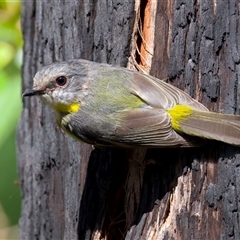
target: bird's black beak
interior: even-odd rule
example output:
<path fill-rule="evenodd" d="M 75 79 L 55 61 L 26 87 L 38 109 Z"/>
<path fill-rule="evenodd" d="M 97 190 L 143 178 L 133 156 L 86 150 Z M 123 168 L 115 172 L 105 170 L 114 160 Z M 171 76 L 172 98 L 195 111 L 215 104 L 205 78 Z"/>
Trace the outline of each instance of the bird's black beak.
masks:
<path fill-rule="evenodd" d="M 41 95 L 45 93 L 45 90 L 39 89 L 41 90 L 29 89 L 31 90 L 26 90 L 22 95 L 22 97 L 27 97 L 37 95 Z"/>

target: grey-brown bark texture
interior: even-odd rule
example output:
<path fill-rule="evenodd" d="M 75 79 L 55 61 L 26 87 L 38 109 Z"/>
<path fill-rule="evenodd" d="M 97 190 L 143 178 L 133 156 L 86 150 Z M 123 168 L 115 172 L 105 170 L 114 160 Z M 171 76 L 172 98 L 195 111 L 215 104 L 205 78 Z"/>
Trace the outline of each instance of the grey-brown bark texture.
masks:
<path fill-rule="evenodd" d="M 209 141 L 205 147 L 191 149 L 148 149 L 144 159 L 144 150 L 109 149 L 105 148 L 92 150 L 91 146 L 77 142 L 63 135 L 56 125 L 52 111 L 46 107 L 36 98 L 24 100 L 24 108 L 18 132 L 18 162 L 23 198 L 20 225 L 21 239 L 77 239 L 77 231 L 80 239 L 240 239 L 240 149 L 217 142 Z M 239 4 L 237 0 L 229 1 L 224 0 L 214 1 L 203 0 L 137 1 L 132 0 L 92 1 L 88 0 L 66 1 L 23 1 L 22 25 L 24 36 L 23 88 L 31 88 L 32 78 L 38 69 L 51 62 L 75 58 L 82 58 L 124 66 L 135 66 L 150 72 L 154 76 L 161 78 L 169 77 L 169 82 L 183 89 L 208 107 L 211 111 L 239 114 L 240 96 L 239 80 L 240 70 L 240 31 Z"/>

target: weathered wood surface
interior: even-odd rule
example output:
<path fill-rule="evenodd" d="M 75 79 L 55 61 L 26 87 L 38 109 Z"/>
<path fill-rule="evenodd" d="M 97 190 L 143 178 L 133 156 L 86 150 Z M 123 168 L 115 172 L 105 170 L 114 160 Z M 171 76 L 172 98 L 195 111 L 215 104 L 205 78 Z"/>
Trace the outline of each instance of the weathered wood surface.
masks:
<path fill-rule="evenodd" d="M 77 239 L 77 224 L 79 239 L 125 239 L 240 239 L 240 208 L 240 149 L 216 142 L 209 142 L 206 146 L 195 149 L 152 149 L 147 151 L 144 162 L 137 150 L 133 153 L 122 149 L 109 149 L 105 148 L 92 150 L 90 146 L 76 142 L 64 136 L 56 126 L 53 113 L 36 98 L 24 99 L 24 108 L 18 132 L 18 163 L 23 197 L 22 212 L 20 223 L 21 239 Z M 239 33 L 240 29 L 239 6 L 238 1 L 163 1 L 37 1 L 23 1 L 24 62 L 23 69 L 23 88 L 31 88 L 32 78 L 39 68 L 54 61 L 76 58 L 82 58 L 124 66 L 128 64 L 133 68 L 132 63 L 159 78 L 169 77 L 169 82 L 183 89 L 213 111 L 240 114 L 239 108 L 240 104 L 239 93 L 240 56 L 239 51 L 240 42 Z M 137 24 L 142 25 L 141 34 L 137 34 Z"/>

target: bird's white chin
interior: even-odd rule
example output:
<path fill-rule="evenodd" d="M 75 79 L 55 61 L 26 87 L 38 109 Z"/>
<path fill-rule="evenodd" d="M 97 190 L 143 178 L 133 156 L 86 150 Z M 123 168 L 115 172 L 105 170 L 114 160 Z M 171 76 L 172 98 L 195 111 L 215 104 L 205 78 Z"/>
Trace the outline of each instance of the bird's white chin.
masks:
<path fill-rule="evenodd" d="M 40 96 L 40 97 L 45 104 L 50 105 L 50 106 L 54 104 L 54 102 L 52 98 L 49 94 L 44 94 Z"/>

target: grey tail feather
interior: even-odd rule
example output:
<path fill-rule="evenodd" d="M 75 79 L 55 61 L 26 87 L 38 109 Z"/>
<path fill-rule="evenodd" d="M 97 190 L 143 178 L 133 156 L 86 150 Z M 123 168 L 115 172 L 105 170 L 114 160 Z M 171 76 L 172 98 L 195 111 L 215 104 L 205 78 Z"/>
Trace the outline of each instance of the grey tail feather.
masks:
<path fill-rule="evenodd" d="M 223 114 L 211 112 L 194 110 L 192 114 L 185 120 L 180 122 L 181 131 L 184 133 L 195 136 L 221 141 L 229 144 L 234 145 L 240 146 L 240 116 L 238 115 Z"/>

